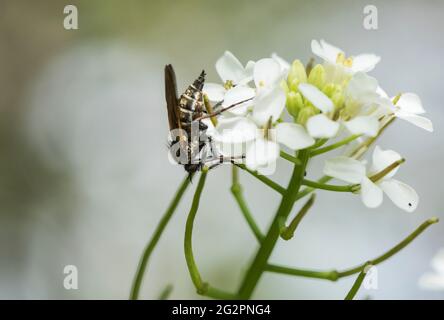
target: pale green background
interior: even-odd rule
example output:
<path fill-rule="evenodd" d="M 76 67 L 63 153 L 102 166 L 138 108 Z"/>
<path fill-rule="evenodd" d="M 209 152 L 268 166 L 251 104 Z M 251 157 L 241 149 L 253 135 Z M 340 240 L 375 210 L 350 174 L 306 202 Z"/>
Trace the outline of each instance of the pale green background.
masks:
<path fill-rule="evenodd" d="M 167 123 L 163 94 L 163 66 L 170 62 L 176 67 L 180 89 L 193 80 L 204 67 L 211 81 L 218 80 L 213 64 L 224 50 L 230 49 L 244 62 L 268 56 L 274 51 L 287 59 L 311 57 L 310 40 L 323 38 L 353 54 L 372 51 L 383 57 L 373 74 L 388 92 L 413 91 L 419 94 L 435 126 L 435 132 L 430 134 L 401 121 L 387 131 L 380 144 L 384 148 L 393 148 L 408 159 L 397 175 L 399 179 L 413 185 L 421 197 L 418 210 L 412 214 L 403 212 L 386 199 L 379 210 L 366 209 L 356 196 L 321 192 L 313 209 L 303 222 L 295 238 L 289 242 L 280 242 L 271 261 L 300 267 L 324 269 L 349 267 L 378 255 L 400 240 L 428 217 L 436 215 L 444 218 L 442 200 L 443 123 L 442 64 L 444 44 L 441 33 L 444 26 L 444 1 L 161 1 L 0 1 L 0 298 L 127 298 L 134 271 L 141 251 L 183 175 L 182 169 L 171 166 L 166 159 Z M 229 192 L 229 170 L 227 166 L 211 172 L 195 228 L 195 253 L 204 278 L 227 290 L 235 289 L 256 245 Z M 444 298 L 444 292 L 422 291 L 417 284 L 419 276 L 430 269 L 429 260 L 444 243 L 442 222 L 429 230 L 404 251 L 379 267 L 379 290 L 360 290 L 357 297 L 381 299 Z M 192 194 L 188 192 L 153 256 L 142 292 L 142 298 L 155 298 L 167 283 L 175 284 L 172 298 L 196 298 L 188 276 L 182 250 L 184 222 Z M 346 278 L 337 283 L 265 274 L 254 297 L 295 299 L 314 298 L 340 299 L 344 297 L 354 279 Z M 244 174 L 242 179 L 250 205 L 264 231 L 279 200 L 274 193 Z M 379 10 L 379 31 L 367 31 L 362 27 L 363 6 L 374 3 Z M 74 263 L 79 269 L 79 291 L 66 291 L 63 287 L 63 266 Z M 79 8 L 79 31 L 63 30 L 63 6 L 73 3 Z M 290 167 L 281 161 L 275 180 L 285 183 Z M 309 177 L 317 177 L 323 163 L 319 161 L 309 169 Z"/>

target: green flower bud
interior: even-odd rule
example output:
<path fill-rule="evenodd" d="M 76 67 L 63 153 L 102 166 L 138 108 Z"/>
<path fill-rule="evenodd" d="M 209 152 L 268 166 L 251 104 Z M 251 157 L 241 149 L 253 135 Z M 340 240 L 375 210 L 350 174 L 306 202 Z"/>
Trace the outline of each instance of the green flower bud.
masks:
<path fill-rule="evenodd" d="M 315 107 L 311 106 L 306 106 L 300 110 L 297 119 L 297 123 L 302 124 L 300 125 L 305 125 L 308 119 L 318 113 Z"/>
<path fill-rule="evenodd" d="M 317 87 L 318 89 L 322 90 L 325 84 L 325 70 L 323 66 L 319 64 L 317 64 L 311 71 L 308 78 L 308 82 L 313 85 Z"/>
<path fill-rule="evenodd" d="M 342 86 L 335 84 L 330 83 L 330 84 L 325 85 L 322 91 L 332 100 L 336 108 L 340 108 L 343 104 L 345 100 L 345 97 L 343 93 Z"/>
<path fill-rule="evenodd" d="M 322 90 L 330 99 L 338 89 L 339 86 L 332 83 L 328 83 L 330 84 L 325 85 Z"/>
<path fill-rule="evenodd" d="M 298 92 L 298 86 L 301 82 L 297 79 L 293 79 L 290 83 L 290 81 L 288 81 L 289 88 L 291 91 Z"/>
<path fill-rule="evenodd" d="M 297 119 L 300 108 L 301 110 L 304 106 L 304 105 L 302 97 L 300 93 L 292 91 L 289 91 L 287 94 L 286 106 L 288 111 L 293 118 Z"/>
<path fill-rule="evenodd" d="M 341 91 L 336 91 L 330 98 L 334 104 L 336 108 L 337 109 L 342 107 L 344 103 L 345 99 L 345 97 L 342 93 Z"/>
<path fill-rule="evenodd" d="M 300 82 L 307 82 L 307 78 L 306 71 L 304 66 L 300 60 L 295 60 L 292 64 L 289 72 L 287 80 L 290 85 L 290 87 L 294 80 L 298 80 L 300 84 Z"/>
<path fill-rule="evenodd" d="M 280 83 L 280 86 L 285 93 L 287 94 L 290 90 L 290 89 L 286 81 L 284 80 L 283 79 Z"/>

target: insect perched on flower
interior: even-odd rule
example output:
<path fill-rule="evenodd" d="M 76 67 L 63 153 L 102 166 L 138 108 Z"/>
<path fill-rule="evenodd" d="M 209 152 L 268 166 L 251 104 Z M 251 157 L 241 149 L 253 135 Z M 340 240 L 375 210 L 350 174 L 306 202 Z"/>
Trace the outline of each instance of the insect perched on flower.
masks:
<path fill-rule="evenodd" d="M 172 139 L 170 148 L 171 154 L 177 163 L 183 165 L 185 170 L 191 175 L 202 168 L 205 165 L 209 165 L 210 169 L 226 161 L 232 161 L 234 158 L 226 158 L 219 154 L 213 144 L 211 138 L 206 133 L 208 127 L 202 120 L 219 114 L 238 105 L 240 103 L 235 103 L 230 106 L 220 109 L 210 114 L 205 109 L 205 105 L 204 96 L 202 92 L 205 80 L 205 73 L 203 70 L 200 75 L 185 91 L 178 99 L 177 94 L 177 89 L 175 72 L 171 65 L 165 66 L 165 92 L 170 132 L 172 136 Z"/>

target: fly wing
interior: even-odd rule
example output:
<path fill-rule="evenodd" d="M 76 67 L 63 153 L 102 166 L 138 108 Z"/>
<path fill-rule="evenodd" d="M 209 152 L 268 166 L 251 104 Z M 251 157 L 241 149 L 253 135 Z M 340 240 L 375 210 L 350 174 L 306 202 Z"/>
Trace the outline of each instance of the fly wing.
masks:
<path fill-rule="evenodd" d="M 170 130 L 176 129 L 180 127 L 179 116 L 178 111 L 178 104 L 177 89 L 176 78 L 174 70 L 171 64 L 165 65 L 165 95 L 167 106 L 168 117 Z"/>

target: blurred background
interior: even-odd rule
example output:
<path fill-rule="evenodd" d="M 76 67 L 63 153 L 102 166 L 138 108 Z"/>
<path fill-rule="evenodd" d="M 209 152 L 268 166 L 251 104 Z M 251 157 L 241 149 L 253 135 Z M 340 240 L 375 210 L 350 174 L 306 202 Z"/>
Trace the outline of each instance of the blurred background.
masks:
<path fill-rule="evenodd" d="M 167 62 L 175 65 L 180 91 L 205 68 L 210 82 L 219 81 L 213 65 L 224 50 L 231 50 L 243 62 L 260 59 L 276 52 L 288 61 L 297 58 L 306 61 L 311 57 L 310 40 L 323 38 L 352 54 L 374 52 L 383 58 L 372 74 L 390 95 L 409 90 L 418 93 L 435 127 L 433 135 L 400 120 L 388 130 L 379 143 L 380 147 L 396 149 L 408 160 L 398 173 L 399 179 L 413 186 L 420 195 L 420 205 L 414 214 L 403 213 L 386 198 L 382 207 L 376 210 L 365 209 L 357 196 L 319 191 L 317 201 L 291 241 L 279 243 L 272 256 L 272 262 L 297 267 L 318 269 L 347 268 L 379 255 L 402 239 L 426 219 L 434 215 L 444 218 L 442 195 L 443 128 L 444 124 L 442 62 L 444 43 L 440 32 L 444 27 L 444 2 L 440 1 L 234 1 L 119 1 L 115 0 L 47 1 L 0 0 L 0 298 L 41 299 L 126 299 L 141 252 L 184 175 L 183 169 L 171 165 L 167 159 L 167 121 L 164 102 L 163 67 Z M 256 248 L 256 243 L 230 193 L 230 168 L 227 164 L 211 172 L 197 218 L 194 237 L 195 253 L 203 277 L 215 285 L 230 291 L 235 290 Z M 443 299 L 444 291 L 426 291 L 418 286 L 418 277 L 431 270 L 430 261 L 439 248 L 444 247 L 444 225 L 443 221 L 428 230 L 403 251 L 378 267 L 378 290 L 360 290 L 357 299 Z M 174 284 L 172 298 L 198 298 L 189 278 L 183 254 L 184 223 L 193 193 L 190 188 L 152 256 L 140 298 L 154 299 L 167 284 Z M 354 276 L 334 283 L 265 273 L 253 298 L 274 299 L 342 299 L 353 283 Z M 265 231 L 280 198 L 249 176 L 242 174 L 241 178 L 249 204 L 261 228 Z M 64 290 L 64 265 L 76 265 L 79 273 L 79 290 Z M 65 30 L 63 8 L 69 4 L 78 6 L 79 30 Z M 370 3 L 378 8 L 378 30 L 365 30 L 363 8 Z M 291 169 L 287 163 L 281 161 L 273 179 L 285 184 Z M 308 173 L 313 179 L 320 175 L 322 160 L 312 164 Z"/>

